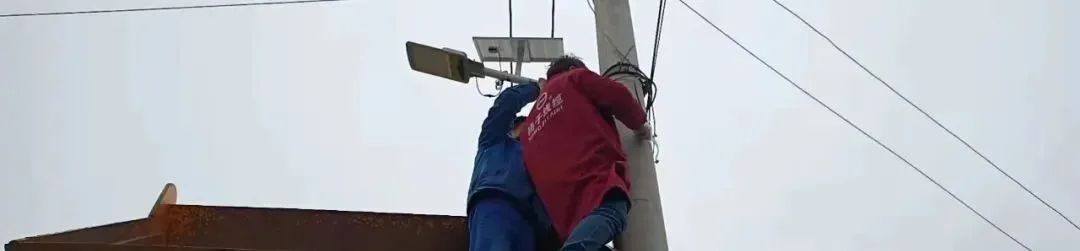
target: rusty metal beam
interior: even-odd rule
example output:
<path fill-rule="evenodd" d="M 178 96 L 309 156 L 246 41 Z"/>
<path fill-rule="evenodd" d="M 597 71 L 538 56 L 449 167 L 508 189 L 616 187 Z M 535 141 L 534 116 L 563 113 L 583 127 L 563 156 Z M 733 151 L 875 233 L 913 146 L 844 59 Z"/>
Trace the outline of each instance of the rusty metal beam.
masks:
<path fill-rule="evenodd" d="M 148 219 L 142 219 L 132 220 L 99 226 L 62 232 L 60 233 L 31 237 L 15 241 L 40 242 L 92 242 L 108 243 L 135 238 L 148 234 L 151 230 L 150 224 Z"/>
<path fill-rule="evenodd" d="M 303 250 L 355 250 L 360 248 L 374 250 L 434 250 L 447 251 L 468 250 L 468 235 L 464 217 L 356 212 L 316 210 L 172 205 L 168 209 L 168 219 L 166 233 L 166 244 L 186 246 L 204 246 L 234 248 Z"/>
<path fill-rule="evenodd" d="M 169 183 L 161 192 L 150 213 L 151 217 L 78 230 L 11 241 L 4 247 L 10 251 L 43 251 L 64 250 L 87 251 L 111 250 L 126 251 L 167 251 L 172 250 L 193 251 L 216 250 L 367 250 L 466 251 L 468 246 L 467 224 L 464 217 L 456 216 L 426 215 L 294 209 L 231 207 L 183 205 L 176 204 L 176 187 Z"/>

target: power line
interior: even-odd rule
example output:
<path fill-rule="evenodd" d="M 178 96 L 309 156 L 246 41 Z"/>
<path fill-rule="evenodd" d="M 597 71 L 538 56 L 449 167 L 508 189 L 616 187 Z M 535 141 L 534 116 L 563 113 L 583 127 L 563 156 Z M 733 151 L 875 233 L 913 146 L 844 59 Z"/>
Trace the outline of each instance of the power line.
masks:
<path fill-rule="evenodd" d="M 663 23 L 666 12 L 667 0 L 660 0 L 658 8 L 657 21 L 654 38 L 654 45 L 653 50 L 652 61 L 649 78 L 651 79 L 654 78 L 655 71 L 658 54 L 658 49 L 660 44 L 660 40 L 662 32 Z"/>
<path fill-rule="evenodd" d="M 513 35 L 513 9 L 512 0 L 508 0 L 508 19 L 509 23 L 508 28 L 509 26 L 509 36 L 512 41 Z"/>
<path fill-rule="evenodd" d="M 646 110 L 651 109 L 653 99 L 652 96 L 655 85 L 652 84 L 651 76 L 654 73 L 657 56 L 657 51 L 659 44 L 660 33 L 662 25 L 663 13 L 666 12 L 666 1 L 661 0 L 661 4 L 660 15 L 658 15 L 658 28 L 655 35 L 652 63 L 652 73 L 647 77 L 649 86 L 644 86 L 643 90 L 649 94 L 648 104 L 647 102 Z M 621 57 L 618 63 L 629 62 L 630 53 L 633 53 L 635 49 L 636 43 L 633 45 L 626 51 L 621 50 L 611 37 L 606 30 L 598 30 L 604 38 L 616 51 Z M 596 15 L 596 10 L 591 1 L 589 0 L 584 0 L 594 15 Z"/>
<path fill-rule="evenodd" d="M 511 48 L 513 48 L 513 9 L 512 0 L 508 0 L 508 36 L 511 41 Z M 480 95 L 485 97 L 492 98 L 497 97 L 498 94 L 501 94 L 503 84 L 502 80 L 495 80 L 494 84 L 495 86 L 496 94 L 487 94 L 480 92 L 479 83 L 480 82 L 474 81 L 477 91 Z M 503 61 L 497 62 L 499 69 L 499 71 L 503 71 Z M 499 58 L 503 58 L 503 54 L 504 50 L 501 49 L 497 51 Z M 511 62 L 509 67 L 510 69 L 510 74 L 514 74 L 513 63 Z"/>
<path fill-rule="evenodd" d="M 512 0 L 508 0 L 508 36 L 511 41 L 511 48 L 513 48 L 513 9 Z M 503 71 L 503 62 L 499 61 L 498 63 L 500 71 Z M 509 67 L 510 69 L 510 73 L 513 74 L 513 63 L 511 62 Z M 499 49 L 498 52 L 500 59 L 502 56 L 503 50 Z"/>
<path fill-rule="evenodd" d="M 646 106 L 646 110 L 650 111 L 654 103 L 656 94 L 655 92 L 657 88 L 654 81 L 656 68 L 658 61 L 659 50 L 661 38 L 666 11 L 667 1 L 665 0 L 660 0 L 659 2 L 656 26 L 654 36 L 654 42 L 650 67 L 650 72 L 648 76 L 649 84 L 647 92 L 649 95 Z"/>
<path fill-rule="evenodd" d="M 655 100 L 656 83 L 650 78 L 636 65 L 626 62 L 619 62 L 614 64 L 602 73 L 603 76 L 621 82 L 629 79 L 638 82 L 641 87 L 641 92 L 635 87 L 630 87 L 635 97 L 641 97 L 642 100 Z M 655 116 L 655 112 L 651 105 L 647 105 L 645 111 L 647 122 L 653 127 L 653 138 L 652 142 L 654 163 L 659 163 L 659 143 L 657 139 L 657 133 Z"/>
<path fill-rule="evenodd" d="M 555 22 L 556 6 L 556 2 L 557 1 L 553 0 L 551 2 L 551 30 L 550 37 L 553 38 L 555 37 Z"/>
<path fill-rule="evenodd" d="M 845 50 L 839 46 L 828 36 L 811 24 L 801 16 L 777 0 L 771 0 L 775 3 L 791 14 L 824 39 L 840 52 L 864 71 L 886 87 L 905 102 L 922 114 L 931 121 L 961 143 L 978 156 L 1029 194 L 1061 217 L 1076 229 L 1080 230 L 1079 226 L 1056 208 L 1051 205 L 1000 167 L 962 138 L 944 125 L 919 106 L 902 94 L 895 88 L 865 66 Z"/>
<path fill-rule="evenodd" d="M 607 32 L 606 30 L 602 30 L 598 29 L 604 37 L 607 42 L 612 46 L 621 57 L 619 62 L 629 62 L 629 55 L 636 47 L 632 46 L 626 51 L 624 51 L 618 46 Z M 584 0 L 587 4 L 594 16 L 596 15 L 596 10 L 591 1 L 592 0 Z"/>
<path fill-rule="evenodd" d="M 101 10 L 79 11 L 55 12 L 29 13 L 7 14 L 0 15 L 0 18 L 24 17 L 31 16 L 48 16 L 67 15 L 90 14 L 125 12 L 159 11 L 166 10 L 197 9 L 212 8 L 235 7 L 249 6 L 266 5 L 277 5 L 300 4 L 307 3 L 328 2 L 347 1 L 345 0 L 301 0 L 297 1 L 265 2 L 226 4 L 208 5 L 186 6 L 160 7 L 121 9 Z"/>
<path fill-rule="evenodd" d="M 762 64 L 823 107 L 881 147 L 885 149 L 935 185 L 959 203 L 961 204 L 1001 233 L 1026 250 L 1032 250 L 1030 248 L 1014 237 L 975 209 L 937 181 L 891 148 L 845 117 L 792 80 L 768 63 L 710 20 L 683 0 L 678 0 L 700 18 Z"/>
<path fill-rule="evenodd" d="M 659 49 L 664 20 L 666 12 L 667 0 L 660 0 L 658 8 L 657 20 L 654 37 L 654 42 L 652 60 L 650 67 L 650 72 L 648 78 L 648 88 L 651 88 L 646 92 L 649 94 L 646 107 L 647 117 L 652 126 L 653 132 L 652 142 L 654 149 L 654 162 L 659 164 L 659 159 L 660 153 L 659 149 L 657 121 L 653 107 L 657 94 L 658 88 L 654 80 L 656 68 L 658 61 Z"/>
<path fill-rule="evenodd" d="M 623 76 L 615 79 L 620 80 L 623 78 L 636 77 L 641 84 L 642 89 L 646 103 L 645 107 L 647 119 L 653 128 L 654 136 L 652 141 L 654 156 L 654 163 L 659 163 L 659 144 L 656 133 L 656 126 L 655 113 L 652 108 L 653 102 L 655 98 L 657 88 L 655 82 L 635 65 L 629 63 L 629 59 L 630 53 L 634 53 L 636 43 L 630 47 L 628 51 L 623 51 L 614 41 L 606 30 L 598 29 L 598 31 L 603 37 L 606 42 L 621 56 L 620 60 L 607 69 L 604 74 L 606 77 Z M 654 52 L 652 66 L 654 71 L 656 63 L 659 35 L 662 25 L 658 25 L 654 43 Z M 590 0 L 584 0 L 594 16 L 598 13 Z M 661 13 L 666 11 L 666 1 L 662 0 Z M 637 88 L 630 88 L 635 92 L 635 96 L 638 96 Z M 662 13 L 657 19 L 663 19 Z"/>
<path fill-rule="evenodd" d="M 656 67 L 658 60 L 660 42 L 663 26 L 664 16 L 666 12 L 666 0 L 660 0 L 659 2 L 657 18 L 657 23 L 654 35 L 654 43 L 653 47 L 650 72 L 648 76 L 648 85 L 645 89 L 646 93 L 650 95 L 646 102 L 646 110 L 651 110 L 655 97 L 655 93 L 652 92 L 656 90 L 654 79 Z"/>

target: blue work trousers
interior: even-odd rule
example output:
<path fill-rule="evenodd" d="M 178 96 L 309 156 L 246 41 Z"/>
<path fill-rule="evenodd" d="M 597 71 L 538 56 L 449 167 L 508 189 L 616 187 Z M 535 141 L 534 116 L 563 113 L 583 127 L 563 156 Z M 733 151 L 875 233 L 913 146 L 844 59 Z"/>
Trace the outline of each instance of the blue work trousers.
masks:
<path fill-rule="evenodd" d="M 474 205 L 468 219 L 469 236 L 469 251 L 536 251 L 536 239 L 535 230 L 531 223 L 514 207 L 512 202 L 500 196 L 490 196 L 479 201 Z"/>
<path fill-rule="evenodd" d="M 622 232 L 626 225 L 629 203 L 625 197 L 619 196 L 608 196 L 605 201 L 575 226 L 561 250 L 564 251 L 587 251 L 610 250 L 606 244 L 614 240 L 616 236 Z"/>

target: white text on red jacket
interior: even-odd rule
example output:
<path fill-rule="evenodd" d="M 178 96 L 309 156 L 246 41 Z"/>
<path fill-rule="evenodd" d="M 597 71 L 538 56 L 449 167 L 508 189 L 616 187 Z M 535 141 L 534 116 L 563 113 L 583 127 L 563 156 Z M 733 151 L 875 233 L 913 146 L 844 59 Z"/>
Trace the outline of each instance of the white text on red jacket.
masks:
<path fill-rule="evenodd" d="M 545 126 L 550 119 L 558 115 L 563 109 L 563 98 L 560 92 L 550 96 L 548 92 L 544 92 L 538 97 L 534 107 L 533 112 L 537 112 L 536 117 L 528 127 L 528 134 L 529 140 L 531 140 L 546 127 Z M 554 95 L 554 99 L 550 97 Z"/>

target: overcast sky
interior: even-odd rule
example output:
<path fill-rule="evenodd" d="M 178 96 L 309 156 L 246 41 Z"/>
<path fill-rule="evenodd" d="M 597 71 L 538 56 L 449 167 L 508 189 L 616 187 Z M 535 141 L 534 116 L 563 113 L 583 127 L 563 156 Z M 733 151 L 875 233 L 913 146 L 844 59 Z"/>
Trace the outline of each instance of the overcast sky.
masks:
<path fill-rule="evenodd" d="M 471 36 L 507 36 L 506 1 L 423 1 L 355 0 L 341 3 L 0 19 L 0 200 L 0 241 L 144 217 L 165 182 L 177 183 L 180 203 L 464 215 L 464 201 L 480 123 L 492 100 L 478 96 L 472 87 L 410 71 L 403 46 L 408 41 L 455 48 L 475 55 Z M 674 0 L 669 6 L 656 77 L 660 88 L 656 107 L 661 155 L 657 167 L 671 250 L 1016 250 L 1020 248 L 950 198 L 917 173 L 837 119 L 730 43 Z M 1080 65 L 1079 2 L 1066 0 L 1005 0 L 811 1 L 787 0 L 789 4 L 879 74 L 1063 212 L 1080 221 L 1080 88 L 1073 76 Z M 900 100 L 769 0 L 692 0 L 692 4 L 785 73 L 894 148 L 1035 250 L 1080 250 L 1080 233 Z M 221 0 L 0 0 L 0 14 L 241 2 Z M 596 38 L 592 16 L 583 0 L 559 1 L 556 28 L 567 49 L 596 67 Z M 550 1 L 515 1 L 515 36 L 548 36 Z M 656 11 L 656 1 L 632 1 L 639 55 L 650 55 Z M 530 65 L 525 73 L 539 76 L 545 68 Z"/>

